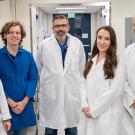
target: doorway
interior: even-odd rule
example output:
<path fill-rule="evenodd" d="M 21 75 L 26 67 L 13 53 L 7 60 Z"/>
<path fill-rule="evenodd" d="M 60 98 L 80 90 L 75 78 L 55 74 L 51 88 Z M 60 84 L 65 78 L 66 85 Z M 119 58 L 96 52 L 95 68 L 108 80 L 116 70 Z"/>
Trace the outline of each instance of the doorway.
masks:
<path fill-rule="evenodd" d="M 70 27 L 69 33 L 74 36 L 80 39 L 82 42 L 83 43 L 86 55 L 86 58 L 88 58 L 88 54 L 90 53 L 91 49 L 91 31 L 90 33 L 91 29 L 91 14 L 75 14 L 74 18 L 67 18 L 69 19 L 69 23 Z"/>

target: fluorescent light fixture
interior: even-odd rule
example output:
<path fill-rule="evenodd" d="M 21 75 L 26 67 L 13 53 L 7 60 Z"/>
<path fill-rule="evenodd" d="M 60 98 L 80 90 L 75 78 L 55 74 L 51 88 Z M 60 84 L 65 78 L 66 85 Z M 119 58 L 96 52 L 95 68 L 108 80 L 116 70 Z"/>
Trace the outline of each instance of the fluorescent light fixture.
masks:
<path fill-rule="evenodd" d="M 79 10 L 86 9 L 88 7 L 57 7 L 56 10 Z"/>
<path fill-rule="evenodd" d="M 74 10 L 74 11 L 69 10 L 71 11 L 61 11 L 57 13 L 85 13 L 87 11 L 81 11 L 83 10 L 77 11 Z"/>

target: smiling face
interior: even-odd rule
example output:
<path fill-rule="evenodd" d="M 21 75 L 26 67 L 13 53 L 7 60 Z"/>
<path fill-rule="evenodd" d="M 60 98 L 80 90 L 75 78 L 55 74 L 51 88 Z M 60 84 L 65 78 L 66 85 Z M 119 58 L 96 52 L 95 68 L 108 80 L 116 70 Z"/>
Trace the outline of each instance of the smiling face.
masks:
<path fill-rule="evenodd" d="M 58 40 L 61 40 L 66 38 L 66 34 L 67 34 L 69 30 L 69 26 L 68 21 L 64 18 L 62 19 L 56 19 L 53 23 L 53 27 L 52 28 L 55 35 Z"/>
<path fill-rule="evenodd" d="M 109 49 L 111 43 L 110 34 L 107 30 L 101 29 L 97 34 L 97 42 L 96 40 L 97 44 L 97 47 L 99 51 L 99 53 L 104 54 L 106 54 L 108 49 Z"/>
<path fill-rule="evenodd" d="M 135 15 L 132 19 L 132 26 L 134 33 L 135 31 Z"/>
<path fill-rule="evenodd" d="M 7 41 L 7 45 L 11 46 L 15 46 L 19 44 L 21 40 L 21 33 L 20 26 L 16 25 L 18 26 L 14 26 L 10 27 L 8 32 L 4 34 L 4 37 Z"/>

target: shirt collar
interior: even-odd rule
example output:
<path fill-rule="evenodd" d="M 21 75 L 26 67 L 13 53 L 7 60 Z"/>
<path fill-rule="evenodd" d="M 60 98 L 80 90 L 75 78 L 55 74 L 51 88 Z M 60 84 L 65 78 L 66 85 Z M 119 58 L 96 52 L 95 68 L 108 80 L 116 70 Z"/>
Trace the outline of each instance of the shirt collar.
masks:
<path fill-rule="evenodd" d="M 98 54 L 93 58 L 92 59 L 94 65 L 95 65 L 104 64 L 105 58 L 104 58 L 97 64 L 97 62 Z"/>
<path fill-rule="evenodd" d="M 5 44 L 4 47 L 2 49 L 2 53 L 9 53 L 7 49 L 7 46 Z M 18 53 L 22 53 L 23 52 L 22 48 L 19 48 Z"/>

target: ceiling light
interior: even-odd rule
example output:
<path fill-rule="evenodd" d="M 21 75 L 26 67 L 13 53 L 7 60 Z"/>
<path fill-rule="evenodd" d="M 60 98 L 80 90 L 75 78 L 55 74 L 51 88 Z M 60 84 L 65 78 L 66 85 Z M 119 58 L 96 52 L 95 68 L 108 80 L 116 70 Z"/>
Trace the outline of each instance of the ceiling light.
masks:
<path fill-rule="evenodd" d="M 73 9 L 77 10 L 86 9 L 88 7 L 57 7 L 56 10 L 73 10 Z"/>
<path fill-rule="evenodd" d="M 61 11 L 57 13 L 85 13 L 85 11 L 79 10 L 81 11 L 77 11 L 73 10 L 75 11 Z"/>

